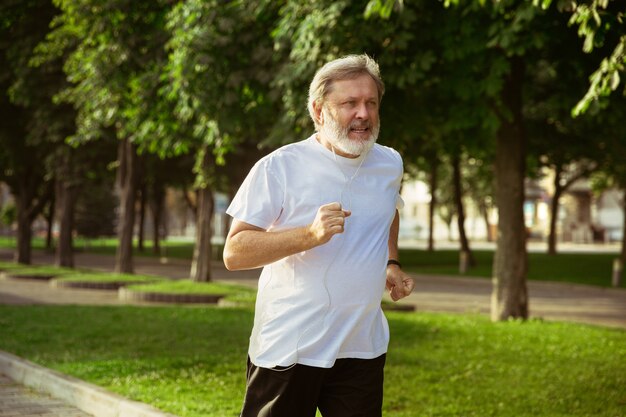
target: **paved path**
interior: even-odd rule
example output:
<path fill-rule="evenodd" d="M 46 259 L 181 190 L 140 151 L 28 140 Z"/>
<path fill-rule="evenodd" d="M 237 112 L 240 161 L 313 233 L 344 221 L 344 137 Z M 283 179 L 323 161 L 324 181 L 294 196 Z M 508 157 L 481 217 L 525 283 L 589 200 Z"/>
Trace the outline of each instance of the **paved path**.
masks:
<path fill-rule="evenodd" d="M 0 417 L 89 417 L 91 416 L 73 407 L 66 405 L 64 402 L 36 392 L 14 382 L 4 375 L 0 374 Z"/>

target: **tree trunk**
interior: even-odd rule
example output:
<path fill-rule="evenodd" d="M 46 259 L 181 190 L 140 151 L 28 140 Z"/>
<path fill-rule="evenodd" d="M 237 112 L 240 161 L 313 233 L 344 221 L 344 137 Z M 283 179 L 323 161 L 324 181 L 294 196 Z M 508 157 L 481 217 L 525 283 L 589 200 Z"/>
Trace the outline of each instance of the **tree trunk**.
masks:
<path fill-rule="evenodd" d="M 12 194 L 14 195 L 15 201 L 17 228 L 17 235 L 16 250 L 14 256 L 14 261 L 25 264 L 30 264 L 32 252 L 31 246 L 32 232 L 32 225 L 35 219 L 42 211 L 46 204 L 48 204 L 54 192 L 53 187 L 53 181 L 46 184 L 44 180 L 33 175 L 28 169 L 16 178 L 16 182 L 10 185 Z"/>
<path fill-rule="evenodd" d="M 32 224 L 35 217 L 33 209 L 33 205 L 35 198 L 35 192 L 36 186 L 26 178 L 20 178 L 17 185 L 17 193 L 14 189 L 16 211 L 17 229 L 17 235 L 16 250 L 14 258 L 16 262 L 24 264 L 30 264 L 32 253 Z"/>
<path fill-rule="evenodd" d="M 55 214 L 55 195 L 53 194 L 51 200 L 50 198 L 47 220 L 46 242 L 45 246 L 48 251 L 51 251 L 53 248 L 53 229 Z"/>
<path fill-rule="evenodd" d="M 453 177 L 454 197 L 457 214 L 457 224 L 459 233 L 461 248 L 460 248 L 462 252 L 467 254 L 468 258 L 468 264 L 471 266 L 475 266 L 476 262 L 469 245 L 464 225 L 465 219 L 463 200 L 463 193 L 461 181 L 460 156 L 458 154 L 452 157 L 453 171 Z"/>
<path fill-rule="evenodd" d="M 145 220 L 147 197 L 147 187 L 144 182 L 139 190 L 140 198 L 139 216 L 138 223 L 138 252 L 144 252 L 144 246 L 145 224 Z"/>
<path fill-rule="evenodd" d="M 479 210 L 482 217 L 485 223 L 486 231 L 486 236 L 487 242 L 492 242 L 494 241 L 494 237 L 492 232 L 492 228 L 489 219 L 489 215 L 487 203 L 486 204 L 485 199 L 481 199 L 480 203 L 479 204 Z"/>
<path fill-rule="evenodd" d="M 428 247 L 428 251 L 434 251 L 434 225 L 435 213 L 437 202 L 436 192 L 438 185 L 438 175 L 439 161 L 436 156 L 432 161 L 430 175 L 430 188 L 431 200 L 429 206 L 429 224 Z"/>
<path fill-rule="evenodd" d="M 24 201 L 28 199 L 21 195 L 16 197 L 17 225 L 17 242 L 15 256 L 15 261 L 22 264 L 31 264 L 31 250 L 32 228 L 32 221 L 28 212 L 28 204 Z"/>
<path fill-rule="evenodd" d="M 622 192 L 624 193 L 622 197 L 622 207 L 624 219 L 624 224 L 622 227 L 622 248 L 621 252 L 620 257 L 622 260 L 622 265 L 626 265 L 626 185 L 622 187 Z"/>
<path fill-rule="evenodd" d="M 211 226 L 214 209 L 214 202 L 211 188 L 208 186 L 199 190 L 198 208 L 196 226 L 196 239 L 191 270 L 191 280 L 199 282 L 206 282 L 211 281 L 211 261 L 212 255 L 211 240 L 212 230 Z"/>
<path fill-rule="evenodd" d="M 564 189 L 561 184 L 561 177 L 562 171 L 558 165 L 555 169 L 554 189 L 554 193 L 551 204 L 550 223 L 548 242 L 548 255 L 557 255 L 557 236 L 556 227 L 558 219 L 559 203 Z"/>
<path fill-rule="evenodd" d="M 73 237 L 74 221 L 74 215 L 76 203 L 78 196 L 78 187 L 74 184 L 72 179 L 66 179 L 62 181 L 61 192 L 58 199 L 60 204 L 60 219 L 59 240 L 56 252 L 56 265 L 66 267 L 74 267 Z"/>
<path fill-rule="evenodd" d="M 526 233 L 523 214 L 526 141 L 522 116 L 522 87 L 524 71 L 524 63 L 520 57 L 511 57 L 510 62 L 511 68 L 503 87 L 502 98 L 510 117 L 501 117 L 500 124 L 496 134 L 496 158 L 495 162 L 496 198 L 499 213 L 497 247 L 494 257 L 492 298 L 491 303 L 491 317 L 493 321 L 507 320 L 509 318 L 528 318 L 528 297 L 526 281 L 527 266 Z"/>
<path fill-rule="evenodd" d="M 155 182 L 152 185 L 152 190 L 149 202 L 152 215 L 153 225 L 153 253 L 157 255 L 161 254 L 160 238 L 161 238 L 160 230 L 162 222 L 165 192 L 162 185 Z"/>
<path fill-rule="evenodd" d="M 119 149 L 120 155 L 119 177 L 121 190 L 119 219 L 118 224 L 118 245 L 116 255 L 115 271 L 119 273 L 133 273 L 132 245 L 135 214 L 136 188 L 136 151 L 134 146 L 130 140 L 124 139 L 120 145 Z"/>

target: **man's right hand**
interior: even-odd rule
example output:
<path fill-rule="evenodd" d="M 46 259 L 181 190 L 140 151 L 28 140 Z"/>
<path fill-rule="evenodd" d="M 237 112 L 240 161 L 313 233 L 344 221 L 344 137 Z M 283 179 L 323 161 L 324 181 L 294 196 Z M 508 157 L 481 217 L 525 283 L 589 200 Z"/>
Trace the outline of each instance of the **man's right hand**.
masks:
<path fill-rule="evenodd" d="M 345 219 L 351 215 L 351 211 L 343 210 L 340 203 L 334 202 L 321 206 L 318 210 L 315 218 L 313 222 L 309 227 L 310 232 L 319 245 L 325 244 L 336 234 L 343 233 L 345 225 Z"/>

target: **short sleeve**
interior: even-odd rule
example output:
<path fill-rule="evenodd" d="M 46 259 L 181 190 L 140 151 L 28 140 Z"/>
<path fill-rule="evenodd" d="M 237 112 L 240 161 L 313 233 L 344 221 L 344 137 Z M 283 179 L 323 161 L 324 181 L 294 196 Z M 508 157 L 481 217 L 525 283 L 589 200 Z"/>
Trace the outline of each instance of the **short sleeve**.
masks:
<path fill-rule="evenodd" d="M 270 170 L 267 158 L 259 161 L 251 170 L 245 179 L 225 213 L 236 219 L 244 222 L 264 229 L 268 229 L 277 220 L 281 213 L 284 199 L 284 187 Z"/>
<path fill-rule="evenodd" d="M 398 186 L 400 189 L 400 185 L 402 181 L 402 178 L 404 174 L 404 166 L 402 157 L 396 150 L 392 150 L 395 155 L 397 159 L 399 165 L 399 169 Z M 405 204 L 405 203 L 402 197 L 401 198 L 400 190 L 399 190 L 397 195 L 396 202 L 396 209 L 399 211 L 404 208 Z"/>
<path fill-rule="evenodd" d="M 396 200 L 396 209 L 399 211 L 404 208 L 405 204 L 405 203 L 403 199 L 399 193 L 398 194 Z"/>

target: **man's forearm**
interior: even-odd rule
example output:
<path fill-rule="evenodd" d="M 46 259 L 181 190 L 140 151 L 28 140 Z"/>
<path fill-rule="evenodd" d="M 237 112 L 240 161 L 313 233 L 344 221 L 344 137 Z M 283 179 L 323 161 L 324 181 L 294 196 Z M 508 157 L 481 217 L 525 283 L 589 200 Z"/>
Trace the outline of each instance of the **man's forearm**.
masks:
<path fill-rule="evenodd" d="M 388 243 L 388 247 L 389 253 L 388 258 L 398 260 L 399 255 L 398 250 L 399 223 L 399 214 L 397 210 L 396 211 L 395 216 L 390 228 L 389 238 Z"/>
<path fill-rule="evenodd" d="M 277 232 L 271 232 L 251 230 L 245 230 L 238 233 L 230 239 L 225 247 L 224 254 L 224 262 L 228 270 L 241 270 L 258 268 L 279 260 L 283 258 L 312 248 L 316 246 L 317 242 L 311 233 L 309 227 L 301 227 Z"/>
<path fill-rule="evenodd" d="M 268 232 L 260 228 L 241 221 L 235 220 L 227 238 L 224 250 L 224 263 L 228 270 L 252 269 L 264 266 L 288 256 L 304 251 L 326 243 L 336 234 L 343 233 L 345 217 L 350 216 L 350 212 L 342 209 L 340 204 L 336 202 L 324 205 L 319 208 L 312 224 L 303 227 L 299 227 L 277 232 Z"/>

